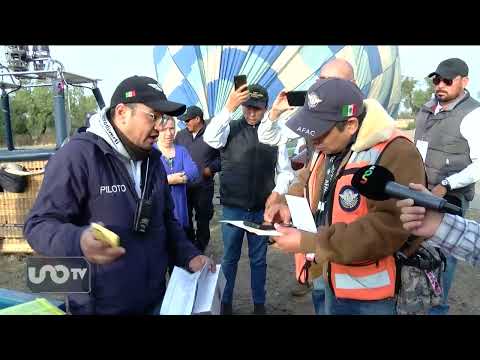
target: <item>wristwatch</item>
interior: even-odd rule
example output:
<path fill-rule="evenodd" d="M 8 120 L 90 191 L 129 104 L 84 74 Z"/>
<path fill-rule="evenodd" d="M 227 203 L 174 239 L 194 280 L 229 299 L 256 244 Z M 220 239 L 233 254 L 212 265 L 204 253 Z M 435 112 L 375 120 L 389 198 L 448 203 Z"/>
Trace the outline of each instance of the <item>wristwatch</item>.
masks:
<path fill-rule="evenodd" d="M 446 179 L 444 179 L 441 181 L 441 185 L 445 187 L 448 190 L 446 191 L 451 191 L 451 187 L 449 181 Z"/>

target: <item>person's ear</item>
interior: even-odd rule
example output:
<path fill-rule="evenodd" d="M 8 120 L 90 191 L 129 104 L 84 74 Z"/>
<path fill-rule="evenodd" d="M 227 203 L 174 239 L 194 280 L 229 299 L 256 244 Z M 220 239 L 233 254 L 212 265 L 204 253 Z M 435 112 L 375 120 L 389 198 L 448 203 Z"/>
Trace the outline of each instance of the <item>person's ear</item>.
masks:
<path fill-rule="evenodd" d="M 347 120 L 346 129 L 348 131 L 349 135 L 354 135 L 357 131 L 359 127 L 359 123 L 358 118 L 354 117 L 352 117 Z"/>
<path fill-rule="evenodd" d="M 469 78 L 468 77 L 464 77 L 461 79 L 462 81 L 463 88 L 466 88 L 467 87 L 469 82 Z"/>
<path fill-rule="evenodd" d="M 115 106 L 115 119 L 119 119 L 118 120 L 120 124 L 124 125 L 127 123 L 128 117 L 131 116 L 132 111 L 129 107 L 124 104 L 121 103 Z"/>

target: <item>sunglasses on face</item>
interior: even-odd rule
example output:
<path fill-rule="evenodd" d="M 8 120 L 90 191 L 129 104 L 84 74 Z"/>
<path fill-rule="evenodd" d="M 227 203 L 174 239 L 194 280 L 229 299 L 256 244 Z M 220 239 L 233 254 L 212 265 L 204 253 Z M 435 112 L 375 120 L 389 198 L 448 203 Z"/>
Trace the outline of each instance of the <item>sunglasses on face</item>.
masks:
<path fill-rule="evenodd" d="M 443 83 L 447 86 L 451 86 L 454 80 L 455 79 L 447 79 L 437 76 L 432 79 L 433 84 L 437 86 L 438 85 L 443 81 Z"/>

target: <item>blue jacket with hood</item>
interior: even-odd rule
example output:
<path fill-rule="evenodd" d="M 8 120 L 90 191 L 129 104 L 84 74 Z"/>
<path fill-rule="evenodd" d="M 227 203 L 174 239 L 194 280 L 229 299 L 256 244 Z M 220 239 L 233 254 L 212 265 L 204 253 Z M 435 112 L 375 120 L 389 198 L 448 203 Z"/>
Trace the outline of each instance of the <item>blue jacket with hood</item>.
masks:
<path fill-rule="evenodd" d="M 158 151 L 152 151 L 149 157 L 149 178 L 153 203 L 151 223 L 146 234 L 133 232 L 134 217 L 140 197 L 141 161 L 136 162 L 131 160 L 126 150 L 117 137 L 103 110 L 90 119 L 90 127 L 87 132 L 76 135 L 52 156 L 47 165 L 43 182 L 36 201 L 29 214 L 24 227 L 24 234 L 28 242 L 35 251 L 44 256 L 84 256 L 80 247 L 80 236 L 91 222 L 103 222 L 105 226 L 119 235 L 122 246 L 126 249 L 126 253 L 111 264 L 105 265 L 92 264 L 92 292 L 88 294 L 76 294 L 69 296 L 72 314 L 143 314 L 163 300 L 166 284 L 165 276 L 169 257 L 174 257 L 176 266 L 186 267 L 191 259 L 201 253 L 188 239 L 174 215 L 173 204 L 164 168 Z"/>

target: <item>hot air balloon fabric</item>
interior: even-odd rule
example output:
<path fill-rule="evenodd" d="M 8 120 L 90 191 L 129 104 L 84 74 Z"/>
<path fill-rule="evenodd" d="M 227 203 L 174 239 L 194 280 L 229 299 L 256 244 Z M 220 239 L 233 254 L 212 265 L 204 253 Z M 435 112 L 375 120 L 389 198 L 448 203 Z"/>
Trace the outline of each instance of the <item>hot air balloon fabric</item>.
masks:
<path fill-rule="evenodd" d="M 154 46 L 153 55 L 157 78 L 169 99 L 189 105 L 202 107 L 206 120 L 221 111 L 234 87 L 233 81 L 234 75 L 245 74 L 249 84 L 257 83 L 265 87 L 269 94 L 269 106 L 280 91 L 285 88 L 289 91 L 294 90 L 307 90 L 318 78 L 319 72 L 323 64 L 334 58 L 342 58 L 350 62 L 354 69 L 357 84 L 366 96 L 377 99 L 394 118 L 397 114 L 401 96 L 401 80 L 399 55 L 397 46 L 268 46 L 254 45 L 256 46 Z M 242 115 L 238 109 L 233 118 Z"/>

